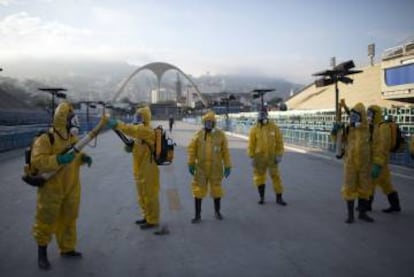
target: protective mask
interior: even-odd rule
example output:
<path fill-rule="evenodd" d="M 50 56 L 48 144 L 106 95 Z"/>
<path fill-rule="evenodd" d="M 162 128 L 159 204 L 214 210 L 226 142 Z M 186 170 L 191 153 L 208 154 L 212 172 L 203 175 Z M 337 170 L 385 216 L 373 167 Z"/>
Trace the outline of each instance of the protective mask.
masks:
<path fill-rule="evenodd" d="M 263 124 L 267 124 L 268 122 L 268 117 L 266 112 L 260 112 L 258 116 L 258 119 L 259 123 Z"/>
<path fill-rule="evenodd" d="M 215 123 L 214 125 L 214 121 L 208 120 L 206 120 L 204 124 L 204 127 L 207 132 L 211 131 L 214 127 Z"/>
<path fill-rule="evenodd" d="M 374 122 L 375 112 L 373 110 L 369 109 L 368 108 L 367 115 L 367 120 L 369 124 L 373 124 Z"/>
<path fill-rule="evenodd" d="M 361 117 L 360 113 L 356 112 L 355 110 L 351 110 L 350 117 L 349 115 L 350 120 L 350 123 L 351 127 L 355 127 L 357 128 L 361 126 Z"/>
<path fill-rule="evenodd" d="M 80 127 L 79 119 L 78 119 L 77 115 L 73 114 L 69 116 L 67 124 L 67 128 L 69 132 L 72 136 L 77 136 L 79 135 Z"/>
<path fill-rule="evenodd" d="M 134 115 L 133 124 L 139 125 L 137 124 L 142 124 L 143 122 L 143 121 L 142 117 L 140 113 L 137 113 Z"/>

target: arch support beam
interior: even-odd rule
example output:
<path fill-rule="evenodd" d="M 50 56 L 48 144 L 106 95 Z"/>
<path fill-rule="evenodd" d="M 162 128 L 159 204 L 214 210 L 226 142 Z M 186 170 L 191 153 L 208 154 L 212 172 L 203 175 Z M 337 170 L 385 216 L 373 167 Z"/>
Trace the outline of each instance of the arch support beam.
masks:
<path fill-rule="evenodd" d="M 160 85 L 162 77 L 166 71 L 171 70 L 175 70 L 182 74 L 192 85 L 195 89 L 197 94 L 205 107 L 208 107 L 208 103 L 201 93 L 196 85 L 182 70 L 175 66 L 167 63 L 161 62 L 153 62 L 155 63 L 150 63 L 141 67 L 137 69 L 126 79 L 121 83 L 120 87 L 112 98 L 112 102 L 115 102 L 122 93 L 127 85 L 133 77 L 143 70 L 150 70 L 156 75 L 158 84 Z"/>

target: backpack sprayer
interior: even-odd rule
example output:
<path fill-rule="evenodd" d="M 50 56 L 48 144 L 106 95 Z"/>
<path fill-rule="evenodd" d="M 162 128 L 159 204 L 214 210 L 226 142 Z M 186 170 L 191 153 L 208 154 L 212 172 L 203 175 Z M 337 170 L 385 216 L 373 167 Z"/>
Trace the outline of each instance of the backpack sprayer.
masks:
<path fill-rule="evenodd" d="M 106 126 L 108 119 L 104 114 L 100 120 L 97 126 L 70 148 L 64 151 L 67 152 L 73 152 L 78 153 L 91 141 L 98 136 L 99 132 Z M 22 176 L 22 180 L 26 183 L 32 186 L 40 187 L 42 186 L 65 167 L 65 165 L 62 165 L 56 170 L 52 172 L 47 172 L 39 174 L 30 174 L 29 171 L 31 170 L 25 170 L 25 174 Z M 26 166 L 30 166 L 30 164 L 26 164 Z"/>

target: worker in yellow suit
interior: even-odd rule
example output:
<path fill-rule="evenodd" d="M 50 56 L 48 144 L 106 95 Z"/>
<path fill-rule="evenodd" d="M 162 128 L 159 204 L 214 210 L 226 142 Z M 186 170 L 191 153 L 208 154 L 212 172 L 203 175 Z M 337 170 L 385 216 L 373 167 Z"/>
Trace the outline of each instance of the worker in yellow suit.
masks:
<path fill-rule="evenodd" d="M 391 179 L 389 165 L 390 151 L 392 140 L 391 130 L 387 124 L 383 122 L 382 111 L 380 107 L 376 105 L 369 106 L 367 111 L 368 121 L 370 125 L 371 133 L 371 158 L 372 162 L 371 175 L 372 180 L 369 203 L 367 207 L 368 211 L 372 209 L 372 204 L 376 187 L 379 186 L 387 197 L 390 204 L 389 208 L 382 210 L 386 213 L 399 212 L 401 211 L 398 193 L 394 188 L 391 182 Z"/>
<path fill-rule="evenodd" d="M 411 138 L 410 147 L 409 149 L 411 158 L 414 159 L 414 134 Z"/>
<path fill-rule="evenodd" d="M 87 163 L 89 167 L 92 163 L 91 157 L 83 153 L 75 155 L 74 151 L 63 153 L 78 141 L 79 126 L 79 122 L 74 112 L 72 105 L 67 102 L 63 102 L 56 108 L 53 119 L 53 125 L 48 134 L 44 134 L 34 141 L 31 154 L 31 168 L 39 173 L 52 172 L 63 166 L 57 173 L 42 186 L 38 188 L 37 195 L 37 203 L 35 221 L 33 228 L 33 235 L 38 245 L 38 266 L 42 269 L 47 270 L 51 266 L 48 260 L 47 253 L 47 247 L 51 240 L 53 234 L 55 235 L 60 252 L 63 257 L 73 257 L 78 258 L 82 256 L 81 252 L 76 251 L 77 235 L 76 224 L 79 210 L 80 196 L 80 185 L 79 172 L 81 164 Z"/>
<path fill-rule="evenodd" d="M 283 188 L 278 167 L 282 159 L 284 151 L 283 137 L 279 127 L 268 119 L 268 114 L 266 110 L 259 111 L 257 123 L 250 129 L 249 136 L 247 155 L 251 158 L 253 167 L 253 183 L 257 186 L 260 198 L 258 203 L 262 205 L 264 204 L 266 173 L 268 171 L 271 178 L 276 196 L 276 203 L 285 207 L 288 204 L 282 199 Z"/>
<path fill-rule="evenodd" d="M 344 183 L 341 190 L 342 195 L 347 204 L 348 217 L 347 218 L 346 223 L 354 223 L 354 202 L 357 197 L 360 205 L 358 210 L 359 212 L 358 218 L 367 222 L 373 222 L 374 220 L 367 213 L 367 209 L 370 193 L 370 170 L 371 165 L 370 158 L 371 154 L 370 145 L 370 134 L 365 107 L 362 103 L 358 103 L 350 110 L 349 119 L 350 121 L 348 126 L 346 127 L 344 140 L 345 146 L 344 169 Z M 337 128 L 336 124 L 333 128 Z"/>
<path fill-rule="evenodd" d="M 153 155 L 153 149 L 155 142 L 155 134 L 153 129 L 151 126 L 151 112 L 149 107 L 145 106 L 136 111 L 134 122 L 133 124 L 126 124 L 113 118 L 109 118 L 107 126 L 116 129 L 135 140 L 132 152 L 133 156 L 133 171 L 136 184 L 138 199 L 138 203 L 142 211 L 143 218 L 135 222 L 144 230 L 159 226 L 159 193 L 160 187 L 158 166 L 155 161 Z"/>
<path fill-rule="evenodd" d="M 221 184 L 223 177 L 227 178 L 231 172 L 231 158 L 228 146 L 228 142 L 225 133 L 216 127 L 216 120 L 214 111 L 208 111 L 202 118 L 203 128 L 197 131 L 194 135 L 188 147 L 188 167 L 190 174 L 194 176 L 192 183 L 192 193 L 195 200 L 195 216 L 191 223 L 199 223 L 201 220 L 201 211 L 202 199 L 206 196 L 209 186 L 211 196 L 214 200 L 215 216 L 219 221 L 223 219 L 220 209 L 223 192 Z"/>

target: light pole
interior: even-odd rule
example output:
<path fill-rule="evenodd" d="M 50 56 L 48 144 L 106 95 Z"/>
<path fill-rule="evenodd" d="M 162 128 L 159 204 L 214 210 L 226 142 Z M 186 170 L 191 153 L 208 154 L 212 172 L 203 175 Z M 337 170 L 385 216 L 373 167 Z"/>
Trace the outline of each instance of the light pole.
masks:
<path fill-rule="evenodd" d="M 342 143 L 342 138 L 344 131 L 344 126 L 341 121 L 341 109 L 339 106 L 339 98 L 338 81 L 342 82 L 346 84 L 352 84 L 354 80 L 346 76 L 362 72 L 362 70 L 352 70 L 355 66 L 353 61 L 349 60 L 335 66 L 331 69 L 319 72 L 312 74 L 314 76 L 321 76 L 321 78 L 315 81 L 315 87 L 322 87 L 327 86 L 333 84 L 335 85 L 335 123 L 338 128 L 334 128 L 331 134 L 336 136 L 335 148 L 336 156 L 339 160 L 344 155 L 344 151 Z"/>
<path fill-rule="evenodd" d="M 52 95 L 52 103 L 51 110 L 52 108 L 51 115 L 53 121 L 54 112 L 55 108 L 55 97 L 60 98 L 66 99 L 66 94 L 61 92 L 62 91 L 68 91 L 64 88 L 38 88 L 38 90 L 48 93 Z"/>
<path fill-rule="evenodd" d="M 265 109 L 264 108 L 264 95 L 269 92 L 274 91 L 277 89 L 254 89 L 252 92 L 253 99 L 261 98 L 261 110 Z"/>
<path fill-rule="evenodd" d="M 339 98 L 338 81 L 342 82 L 346 84 L 352 84 L 354 80 L 346 76 L 354 74 L 364 72 L 361 70 L 352 70 L 355 66 L 353 60 L 348 61 L 344 62 L 333 67 L 333 69 L 323 71 L 312 74 L 314 76 L 321 76 L 322 78 L 315 80 L 315 87 L 320 87 L 327 86 L 333 84 L 335 85 L 335 102 L 336 122 L 340 122 L 342 120 L 339 118 Z"/>
<path fill-rule="evenodd" d="M 221 100 L 225 105 L 225 125 L 226 131 L 230 131 L 230 127 L 229 112 L 230 101 L 235 100 L 236 98 L 233 94 L 225 93 L 228 96 L 221 98 Z"/>

